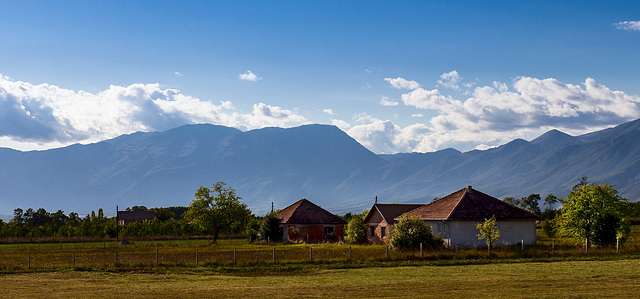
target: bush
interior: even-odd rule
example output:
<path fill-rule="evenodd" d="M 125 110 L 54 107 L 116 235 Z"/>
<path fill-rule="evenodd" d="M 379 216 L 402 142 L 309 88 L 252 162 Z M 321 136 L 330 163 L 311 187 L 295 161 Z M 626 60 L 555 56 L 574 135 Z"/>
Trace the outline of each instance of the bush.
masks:
<path fill-rule="evenodd" d="M 353 243 L 361 244 L 367 242 L 367 230 L 366 226 L 363 221 L 364 221 L 364 215 L 360 214 L 352 216 L 348 222 L 346 229 L 346 234 L 345 241 Z"/>
<path fill-rule="evenodd" d="M 556 227 L 555 220 L 553 219 L 548 219 L 544 221 L 542 227 L 543 230 L 547 236 L 552 238 L 556 236 Z"/>
<path fill-rule="evenodd" d="M 414 217 L 403 215 L 397 222 L 393 231 L 391 231 L 389 243 L 390 247 L 394 249 L 419 249 L 421 242 L 425 248 L 441 247 L 444 243 L 440 237 L 434 237 L 431 230 L 430 226 L 418 217 Z"/>
<path fill-rule="evenodd" d="M 260 225 L 259 233 L 261 238 L 266 241 L 266 240 L 275 241 L 279 241 L 280 239 L 279 226 L 277 216 L 277 212 L 275 211 L 264 216 Z"/>

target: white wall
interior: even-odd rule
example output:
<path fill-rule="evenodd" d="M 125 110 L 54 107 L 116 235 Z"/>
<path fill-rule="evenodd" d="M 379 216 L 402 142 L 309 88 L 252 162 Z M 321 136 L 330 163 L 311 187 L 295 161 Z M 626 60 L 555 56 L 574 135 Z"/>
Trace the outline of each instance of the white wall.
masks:
<path fill-rule="evenodd" d="M 479 231 L 476 227 L 481 221 L 444 221 L 444 225 L 442 221 L 424 221 L 431 227 L 434 234 L 439 234 L 445 241 L 445 245 L 454 246 L 457 244 L 459 248 L 479 247 L 487 247 L 485 240 L 478 240 Z M 501 235 L 494 244 L 497 246 L 518 244 L 524 241 L 524 245 L 532 245 L 536 243 L 536 230 L 535 221 L 497 221 L 498 229 Z"/>

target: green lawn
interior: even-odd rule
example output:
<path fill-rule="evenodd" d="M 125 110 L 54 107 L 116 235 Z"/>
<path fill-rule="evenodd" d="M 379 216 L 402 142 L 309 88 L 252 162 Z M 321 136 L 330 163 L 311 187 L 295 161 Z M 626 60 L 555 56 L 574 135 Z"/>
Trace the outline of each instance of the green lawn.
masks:
<path fill-rule="evenodd" d="M 421 266 L 347 269 L 333 270 L 317 270 L 270 275 L 236 275 L 222 274 L 205 269 L 176 271 L 170 273 L 104 272 L 62 271 L 54 272 L 13 274 L 0 276 L 0 285 L 3 291 L 0 297 L 155 297 L 298 297 L 436 297 L 446 298 L 467 297 L 621 297 L 631 298 L 640 296 L 640 259 L 609 261 L 583 261 L 508 263 L 477 265 Z"/>

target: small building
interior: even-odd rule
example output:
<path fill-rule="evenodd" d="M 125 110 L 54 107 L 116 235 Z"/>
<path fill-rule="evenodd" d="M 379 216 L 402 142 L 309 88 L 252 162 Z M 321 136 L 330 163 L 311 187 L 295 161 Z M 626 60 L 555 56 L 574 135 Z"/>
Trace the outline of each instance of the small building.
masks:
<path fill-rule="evenodd" d="M 316 243 L 342 241 L 344 238 L 344 225 L 347 223 L 343 219 L 325 210 L 306 199 L 301 199 L 277 213 L 278 222 L 283 242 L 292 241 L 304 241 L 308 243 Z"/>
<path fill-rule="evenodd" d="M 365 217 L 363 222 L 367 228 L 367 242 L 375 244 L 380 244 L 388 242 L 389 235 L 392 230 L 396 222 L 396 218 L 403 214 L 420 207 L 424 206 L 424 204 L 381 204 L 375 203 Z"/>
<path fill-rule="evenodd" d="M 472 247 L 487 247 L 485 240 L 478 240 L 478 231 L 476 225 L 495 215 L 500 237 L 494 242 L 497 246 L 523 243 L 529 245 L 536 243 L 536 221 L 541 220 L 539 216 L 504 202 L 496 198 L 476 190 L 469 186 L 433 202 L 408 212 L 407 215 L 419 217 L 431 226 L 433 233 L 441 236 L 447 246 Z"/>
<path fill-rule="evenodd" d="M 117 211 L 117 219 L 119 225 L 126 225 L 130 223 L 137 222 L 145 221 L 146 220 L 150 221 L 156 219 L 156 212 L 146 210 L 148 211 Z"/>

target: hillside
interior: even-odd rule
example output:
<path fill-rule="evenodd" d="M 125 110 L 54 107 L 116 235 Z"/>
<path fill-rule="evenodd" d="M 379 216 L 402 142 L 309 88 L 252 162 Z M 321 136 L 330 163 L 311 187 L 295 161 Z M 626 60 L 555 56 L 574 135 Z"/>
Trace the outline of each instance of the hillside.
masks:
<path fill-rule="evenodd" d="M 126 207 L 135 205 L 158 206 L 188 205 L 199 185 L 209 186 L 216 181 L 224 181 L 234 188 L 256 214 L 264 214 L 274 202 L 276 208 L 282 208 L 301 198 L 306 198 L 334 212 L 358 212 L 370 207 L 376 195 L 380 202 L 427 202 L 468 185 L 497 197 L 511 196 L 518 197 L 536 193 L 566 196 L 571 186 L 584 175 L 600 183 L 607 182 L 615 185 L 623 196 L 636 200 L 640 195 L 640 119 L 610 129 L 574 137 L 553 129 L 530 142 L 518 139 L 496 148 L 462 153 L 452 148 L 430 153 L 405 153 L 393 155 L 375 155 L 335 126 L 310 125 L 287 129 L 269 128 L 244 132 L 232 128 L 210 125 L 189 125 L 162 132 L 136 133 L 89 145 L 74 145 L 53 150 L 24 152 L 0 148 L 0 214 L 11 214 L 14 208 L 44 208 L 50 211 L 60 209 L 84 214 L 101 207 L 109 214 L 114 214 L 115 206 Z"/>

